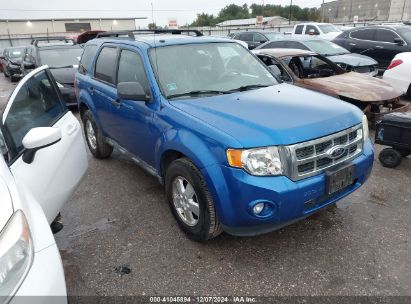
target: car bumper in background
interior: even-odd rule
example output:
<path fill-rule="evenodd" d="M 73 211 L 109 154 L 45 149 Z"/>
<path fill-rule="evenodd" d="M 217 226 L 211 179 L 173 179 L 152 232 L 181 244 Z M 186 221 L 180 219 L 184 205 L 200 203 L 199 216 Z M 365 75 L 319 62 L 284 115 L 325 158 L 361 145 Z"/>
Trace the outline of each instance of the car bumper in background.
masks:
<path fill-rule="evenodd" d="M 10 303 L 13 304 L 24 304 L 28 303 L 35 304 L 53 303 L 63 304 L 67 304 L 67 296 L 65 280 L 63 267 L 60 255 L 56 244 L 53 245 L 35 253 L 33 263 L 30 270 L 16 294 Z"/>
<path fill-rule="evenodd" d="M 216 165 L 202 169 L 203 173 L 206 177 L 207 183 L 213 183 L 208 176 L 213 176 L 214 183 L 211 191 L 213 195 L 218 215 L 224 230 L 228 233 L 235 235 L 248 236 L 261 234 L 275 230 L 308 216 L 325 207 L 334 203 L 353 192 L 365 183 L 371 172 L 374 158 L 374 153 L 371 141 L 366 141 L 363 153 L 350 162 L 355 166 L 355 183 L 338 193 L 330 196 L 326 195 L 326 174 L 324 173 L 295 182 L 284 176 L 272 177 L 263 177 L 253 176 L 240 169 Z M 265 202 L 271 209 L 266 216 L 255 216 L 251 208 L 258 202 Z"/>

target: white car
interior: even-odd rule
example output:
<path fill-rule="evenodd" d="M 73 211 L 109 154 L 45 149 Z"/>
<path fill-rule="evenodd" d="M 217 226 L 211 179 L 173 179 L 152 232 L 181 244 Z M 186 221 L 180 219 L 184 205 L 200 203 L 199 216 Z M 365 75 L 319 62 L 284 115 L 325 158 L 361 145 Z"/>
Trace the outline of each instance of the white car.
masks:
<path fill-rule="evenodd" d="M 383 79 L 394 87 L 400 90 L 405 94 L 411 96 L 411 52 L 398 53 L 391 62 L 386 71 L 384 72 Z"/>
<path fill-rule="evenodd" d="M 88 169 L 88 160 L 79 122 L 66 107 L 55 82 L 46 65 L 29 73 L 16 87 L 2 112 L 0 138 L 1 153 L 0 158 L 0 303 L 67 303 L 64 273 L 61 258 L 50 225 L 79 184 Z"/>
<path fill-rule="evenodd" d="M 305 36 L 311 36 L 327 40 L 332 40 L 342 33 L 342 31 L 332 24 L 326 23 L 321 23 L 311 22 L 309 23 L 301 23 L 295 25 L 292 32 L 292 36 L 298 37 Z"/>

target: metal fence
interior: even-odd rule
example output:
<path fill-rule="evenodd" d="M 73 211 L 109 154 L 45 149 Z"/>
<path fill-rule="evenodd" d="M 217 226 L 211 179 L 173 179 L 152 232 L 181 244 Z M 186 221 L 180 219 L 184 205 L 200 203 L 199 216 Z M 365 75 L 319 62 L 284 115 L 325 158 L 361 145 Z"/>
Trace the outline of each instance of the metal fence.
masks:
<path fill-rule="evenodd" d="M 30 44 L 32 39 L 36 37 L 50 37 L 50 38 L 58 36 L 64 36 L 71 37 L 71 36 L 75 37 L 79 35 L 81 33 L 75 33 L 71 32 L 69 33 L 63 32 L 61 33 L 42 33 L 34 34 L 26 35 L 28 34 L 16 35 L 0 35 L 0 50 L 11 46 L 25 46 Z"/>

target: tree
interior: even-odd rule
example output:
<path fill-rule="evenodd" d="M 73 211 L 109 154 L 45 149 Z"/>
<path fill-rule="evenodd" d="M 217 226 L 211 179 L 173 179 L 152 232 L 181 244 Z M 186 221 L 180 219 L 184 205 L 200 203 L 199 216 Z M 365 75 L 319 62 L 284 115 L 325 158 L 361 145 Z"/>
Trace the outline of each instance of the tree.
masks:
<path fill-rule="evenodd" d="M 152 30 L 157 29 L 157 27 L 156 23 L 149 23 L 148 25 L 148 29 Z"/>
<path fill-rule="evenodd" d="M 204 13 L 200 14 L 197 14 L 197 19 L 190 25 L 193 26 L 199 27 L 206 26 L 215 26 L 217 22 L 217 21 L 213 15 L 211 13 L 211 15 Z"/>

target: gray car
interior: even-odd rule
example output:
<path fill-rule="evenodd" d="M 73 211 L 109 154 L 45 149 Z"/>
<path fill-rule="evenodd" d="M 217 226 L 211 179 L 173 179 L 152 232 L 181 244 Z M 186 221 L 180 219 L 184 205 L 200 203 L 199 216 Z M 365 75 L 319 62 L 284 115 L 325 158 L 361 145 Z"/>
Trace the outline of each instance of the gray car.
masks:
<path fill-rule="evenodd" d="M 346 71 L 352 71 L 367 74 L 371 76 L 375 76 L 378 74 L 377 61 L 367 56 L 350 52 L 344 48 L 332 42 L 323 39 L 307 38 L 292 38 L 275 41 L 270 41 L 263 44 L 256 48 L 257 49 L 285 48 L 290 49 L 299 49 L 311 51 L 317 53 L 326 57 L 330 60 L 338 65 Z"/>

